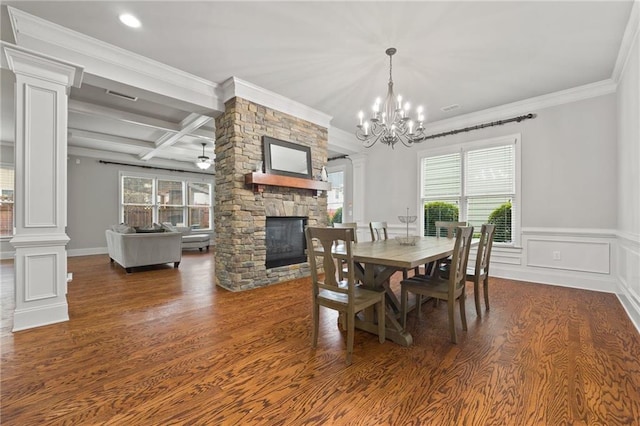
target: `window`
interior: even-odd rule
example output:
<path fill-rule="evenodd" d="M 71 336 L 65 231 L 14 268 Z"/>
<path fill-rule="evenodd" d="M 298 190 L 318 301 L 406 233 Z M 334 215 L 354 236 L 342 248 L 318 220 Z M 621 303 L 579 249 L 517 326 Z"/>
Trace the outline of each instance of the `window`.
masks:
<path fill-rule="evenodd" d="M 519 222 L 516 215 L 519 207 L 519 135 L 483 141 L 475 142 L 460 146 L 424 153 L 421 158 L 421 204 L 423 205 L 424 235 L 435 235 L 435 221 L 463 221 L 479 230 L 483 223 L 496 223 L 495 242 L 515 244 L 518 235 L 517 228 Z"/>
<path fill-rule="evenodd" d="M 0 237 L 13 236 L 14 218 L 14 169 L 12 165 L 0 165 Z"/>
<path fill-rule="evenodd" d="M 188 180 L 179 180 L 174 177 L 161 177 L 140 175 L 121 172 L 121 212 L 122 222 L 135 227 L 149 226 L 155 223 L 169 222 L 175 225 L 179 224 L 201 229 L 211 229 L 212 205 L 212 184 Z"/>
<path fill-rule="evenodd" d="M 344 191 L 344 171 L 328 172 L 328 180 L 331 184 L 331 189 L 327 194 L 327 208 L 330 224 L 334 223 L 343 223 Z"/>
<path fill-rule="evenodd" d="M 188 208 L 189 225 L 195 228 L 206 229 L 210 229 L 211 195 L 211 185 L 203 183 L 188 183 L 188 193 L 189 195 Z"/>

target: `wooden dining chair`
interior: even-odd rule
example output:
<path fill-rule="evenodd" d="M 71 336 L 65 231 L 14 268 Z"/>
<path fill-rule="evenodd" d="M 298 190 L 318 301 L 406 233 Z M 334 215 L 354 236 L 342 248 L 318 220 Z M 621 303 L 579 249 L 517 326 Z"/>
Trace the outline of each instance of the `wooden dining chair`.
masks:
<path fill-rule="evenodd" d="M 475 264 L 475 268 L 467 271 L 467 281 L 473 281 L 474 285 L 474 296 L 477 315 L 481 318 L 480 295 L 480 283 L 482 283 L 486 310 L 490 310 L 489 303 L 488 289 L 489 273 L 490 259 L 495 231 L 495 225 L 491 224 L 483 224 L 481 228 L 481 234 L 478 246 Z"/>
<path fill-rule="evenodd" d="M 336 228 L 349 228 L 353 229 L 353 232 L 354 238 L 353 242 L 357 243 L 358 242 L 357 233 L 357 223 L 355 222 L 347 222 L 343 223 L 333 223 L 333 227 Z"/>
<path fill-rule="evenodd" d="M 402 324 L 405 329 L 408 306 L 408 293 L 410 292 L 416 295 L 431 297 L 437 300 L 447 300 L 450 333 L 452 342 L 457 344 L 457 339 L 455 323 L 455 301 L 459 300 L 459 307 L 463 330 L 467 330 L 465 306 L 466 295 L 465 290 L 467 264 L 473 231 L 473 227 L 461 227 L 457 229 L 451 267 L 451 272 L 447 280 L 437 276 L 429 276 L 411 277 L 401 281 L 401 302 Z"/>
<path fill-rule="evenodd" d="M 352 244 L 355 238 L 353 228 L 347 228 L 339 229 L 329 228 L 307 227 L 305 231 L 309 262 L 312 278 L 312 294 L 313 300 L 312 319 L 313 323 L 312 338 L 312 348 L 317 347 L 319 323 L 319 310 L 320 306 L 336 310 L 343 314 L 346 321 L 347 335 L 347 365 L 351 365 L 354 342 L 355 324 L 355 317 L 357 313 L 370 306 L 375 306 L 377 313 L 379 343 L 385 342 L 385 294 L 383 290 L 377 291 L 356 286 L 354 275 L 354 263 L 352 251 Z M 335 259 L 332 250 L 337 241 L 345 246 L 347 271 L 345 280 L 336 279 Z M 325 274 L 324 279 L 320 280 L 321 273 Z M 322 261 L 318 263 L 317 259 L 322 257 Z"/>
<path fill-rule="evenodd" d="M 467 227 L 467 222 L 435 221 L 436 237 L 439 239 L 446 230 L 445 236 L 450 239 L 454 238 L 457 227 Z M 430 273 L 432 274 L 440 274 L 444 278 L 448 278 L 448 269 L 450 268 L 451 256 L 438 260 L 435 264 L 429 265 Z"/>
<path fill-rule="evenodd" d="M 437 237 L 441 237 L 444 230 L 446 230 L 446 238 L 452 238 L 455 236 L 455 232 L 456 228 L 461 227 L 466 227 L 468 223 L 464 222 L 444 221 L 435 221 L 436 235 Z"/>
<path fill-rule="evenodd" d="M 371 240 L 373 241 L 388 240 L 388 229 L 387 222 L 370 222 L 369 225 L 371 233 Z"/>

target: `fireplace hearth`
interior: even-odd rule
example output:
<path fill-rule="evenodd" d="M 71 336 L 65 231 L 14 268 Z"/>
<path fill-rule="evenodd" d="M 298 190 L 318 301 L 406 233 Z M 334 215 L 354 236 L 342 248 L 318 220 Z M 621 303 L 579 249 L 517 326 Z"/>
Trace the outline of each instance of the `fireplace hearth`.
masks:
<path fill-rule="evenodd" d="M 288 216 L 284 217 L 266 217 L 266 269 L 306 262 L 306 243 L 304 233 L 308 218 L 295 216 Z"/>

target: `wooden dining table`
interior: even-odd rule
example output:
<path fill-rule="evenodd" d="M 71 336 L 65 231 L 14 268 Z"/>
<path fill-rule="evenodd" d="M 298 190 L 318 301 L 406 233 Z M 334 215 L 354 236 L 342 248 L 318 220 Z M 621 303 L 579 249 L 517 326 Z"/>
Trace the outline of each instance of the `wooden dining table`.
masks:
<path fill-rule="evenodd" d="M 455 239 L 440 237 L 417 237 L 416 245 L 402 245 L 397 239 L 392 239 L 369 242 L 360 242 L 352 244 L 352 252 L 355 265 L 355 277 L 362 282 L 364 286 L 377 290 L 384 289 L 386 293 L 386 338 L 404 346 L 411 346 L 413 340 L 411 334 L 404 330 L 399 321 L 400 302 L 389 285 L 389 279 L 395 272 L 409 270 L 447 257 L 453 253 Z M 355 327 L 372 333 L 377 334 L 377 326 L 373 310 L 369 309 L 365 311 L 363 316 L 357 317 Z M 334 257 L 344 259 L 346 255 L 343 245 L 334 248 Z"/>

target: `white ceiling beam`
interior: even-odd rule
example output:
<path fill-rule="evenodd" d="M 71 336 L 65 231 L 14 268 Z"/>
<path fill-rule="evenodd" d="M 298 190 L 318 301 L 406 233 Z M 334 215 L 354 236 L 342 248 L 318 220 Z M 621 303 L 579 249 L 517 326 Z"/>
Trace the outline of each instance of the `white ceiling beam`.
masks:
<path fill-rule="evenodd" d="M 156 147 L 147 153 L 140 156 L 140 159 L 146 161 L 154 157 L 159 152 L 174 144 L 184 136 L 199 128 L 211 120 L 211 117 L 200 115 L 201 114 L 191 113 L 180 124 L 181 129 L 177 133 L 169 132 L 160 137 L 156 142 Z"/>
<path fill-rule="evenodd" d="M 74 128 L 69 128 L 69 146 L 88 148 L 94 142 L 100 142 L 100 148 L 92 148 L 113 152 L 129 152 L 130 155 L 132 147 L 139 151 L 153 148 L 153 142 L 112 135 L 93 131 Z M 170 157 L 178 161 L 194 162 L 197 155 L 200 155 L 201 149 L 194 146 L 184 146 L 178 147 L 174 145 L 170 150 Z M 136 159 L 140 156 L 136 154 Z M 158 158 L 163 156 L 155 156 Z"/>
<path fill-rule="evenodd" d="M 110 119 L 167 132 L 177 132 L 181 131 L 180 124 L 153 118 L 133 113 L 115 109 L 87 102 L 70 99 L 68 103 L 68 111 L 72 113 Z M 215 138 L 211 136 L 211 132 L 197 128 L 190 132 L 184 135 L 188 136 L 214 142 Z"/>
<path fill-rule="evenodd" d="M 74 140 L 92 140 L 102 142 L 105 144 L 105 149 L 110 150 L 118 151 L 116 146 L 120 145 L 125 147 L 129 147 L 133 146 L 141 148 L 148 149 L 152 146 L 152 142 L 145 141 L 97 132 L 74 128 L 69 128 L 68 131 L 70 144 L 74 144 Z"/>

